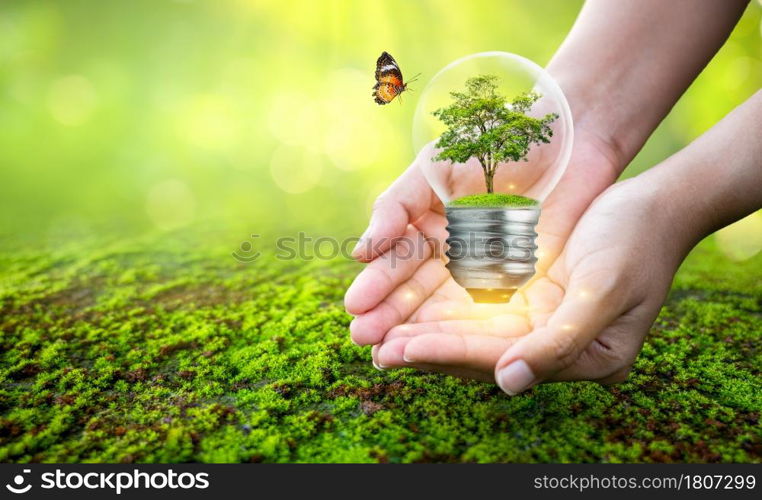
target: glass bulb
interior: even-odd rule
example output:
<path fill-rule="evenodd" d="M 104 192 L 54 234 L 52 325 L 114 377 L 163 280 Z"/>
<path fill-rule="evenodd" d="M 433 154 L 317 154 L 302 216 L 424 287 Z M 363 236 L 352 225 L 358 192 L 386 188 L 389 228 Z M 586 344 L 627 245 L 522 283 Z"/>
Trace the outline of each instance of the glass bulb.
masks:
<path fill-rule="evenodd" d="M 505 302 L 534 275 L 536 226 L 542 203 L 561 178 L 569 162 L 573 139 L 573 124 L 569 105 L 559 86 L 545 70 L 535 63 L 518 55 L 504 52 L 485 52 L 458 59 L 438 72 L 423 90 L 415 112 L 413 128 L 413 145 L 419 153 L 417 161 L 432 189 L 445 206 L 449 233 L 448 268 L 456 282 L 466 289 L 476 302 Z"/>

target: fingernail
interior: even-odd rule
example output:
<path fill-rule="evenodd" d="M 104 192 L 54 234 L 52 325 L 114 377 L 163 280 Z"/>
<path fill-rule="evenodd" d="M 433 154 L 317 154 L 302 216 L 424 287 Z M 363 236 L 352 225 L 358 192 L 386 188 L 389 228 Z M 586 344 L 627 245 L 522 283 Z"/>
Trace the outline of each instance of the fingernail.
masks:
<path fill-rule="evenodd" d="M 356 256 L 360 251 L 366 244 L 365 240 L 367 231 L 360 237 L 360 238 L 353 249 L 351 253 L 352 256 Z"/>
<path fill-rule="evenodd" d="M 359 241 L 357 243 L 351 253 L 354 257 L 363 247 L 368 245 L 369 236 L 372 234 L 375 225 L 375 221 L 372 217 L 368 227 L 360 237 Z"/>
<path fill-rule="evenodd" d="M 377 363 L 374 358 L 373 360 L 372 358 L 372 363 L 375 368 L 380 371 L 383 371 L 386 367 Z"/>
<path fill-rule="evenodd" d="M 363 233 L 360 237 L 353 250 L 352 251 L 352 255 L 357 254 L 363 247 L 367 245 L 368 237 L 371 231 L 372 221 L 371 224 Z"/>
<path fill-rule="evenodd" d="M 403 353 L 402 357 L 404 362 L 409 363 L 413 363 L 415 362 L 414 357 L 410 355 L 405 351 L 403 351 Z"/>
<path fill-rule="evenodd" d="M 500 370 L 497 375 L 497 382 L 503 391 L 510 395 L 515 395 L 529 388 L 535 382 L 535 376 L 528 364 L 522 360 L 518 360 L 513 362 L 506 367 Z"/>

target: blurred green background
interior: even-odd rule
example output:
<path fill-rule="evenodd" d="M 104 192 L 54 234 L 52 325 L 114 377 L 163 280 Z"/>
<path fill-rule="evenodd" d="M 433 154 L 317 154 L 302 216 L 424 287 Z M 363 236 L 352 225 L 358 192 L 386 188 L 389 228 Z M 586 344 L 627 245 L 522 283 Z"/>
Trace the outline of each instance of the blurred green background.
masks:
<path fill-rule="evenodd" d="M 438 69 L 458 57 L 483 50 L 511 50 L 545 65 L 571 26 L 582 2 L 486 0 L 456 3 L 448 0 L 408 1 L 287 1 L 279 0 L 183 1 L 149 0 L 125 2 L 4 0 L 0 5 L 0 236 L 57 238 L 175 229 L 200 224 L 243 227 L 254 232 L 301 230 L 343 235 L 361 231 L 373 200 L 412 160 L 411 120 L 419 92 Z M 761 6 L 753 0 L 728 42 L 671 113 L 625 175 L 631 175 L 658 162 L 699 135 L 762 85 Z M 422 77 L 402 102 L 379 108 L 371 99 L 374 63 L 382 49 L 393 53 L 407 76 L 420 72 Z M 749 242 L 749 234 L 761 234 L 759 213 L 728 237 L 731 241 Z"/>

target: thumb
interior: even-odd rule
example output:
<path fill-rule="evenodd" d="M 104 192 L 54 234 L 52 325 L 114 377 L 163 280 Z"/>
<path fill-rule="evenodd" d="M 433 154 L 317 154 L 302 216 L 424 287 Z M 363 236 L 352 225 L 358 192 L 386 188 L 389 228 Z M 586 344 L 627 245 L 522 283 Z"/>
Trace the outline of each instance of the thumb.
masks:
<path fill-rule="evenodd" d="M 415 161 L 389 188 L 376 199 L 368 228 L 360 238 L 352 252 L 352 257 L 363 262 L 371 261 L 391 248 L 396 239 L 404 235 L 409 224 L 414 222 L 426 213 L 432 205 L 432 191 L 418 165 Z"/>
<path fill-rule="evenodd" d="M 582 353 L 597 336 L 619 316 L 624 309 L 624 296 L 612 282 L 610 286 L 594 288 L 589 286 L 575 286 L 567 289 L 562 302 L 543 327 L 538 328 L 523 337 L 507 350 L 498 361 L 495 368 L 495 381 L 508 395 L 515 395 L 549 378 L 575 363 Z"/>

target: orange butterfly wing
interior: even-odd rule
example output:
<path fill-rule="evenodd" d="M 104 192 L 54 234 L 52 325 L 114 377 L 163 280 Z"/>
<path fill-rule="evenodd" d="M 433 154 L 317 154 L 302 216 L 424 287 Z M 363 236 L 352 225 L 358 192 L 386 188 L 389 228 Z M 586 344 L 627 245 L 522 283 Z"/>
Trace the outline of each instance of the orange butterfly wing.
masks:
<path fill-rule="evenodd" d="M 400 88 L 390 83 L 379 83 L 375 88 L 375 92 L 372 94 L 375 98 L 375 102 L 381 105 L 387 104 L 393 100 L 401 92 L 397 89 Z"/>
<path fill-rule="evenodd" d="M 375 102 L 381 105 L 387 104 L 406 89 L 401 72 L 396 62 L 392 56 L 384 51 L 377 60 L 375 76 L 377 83 L 373 86 L 374 92 L 373 94 Z"/>
<path fill-rule="evenodd" d="M 400 75 L 399 77 L 397 74 L 389 73 L 382 76 L 378 80 L 378 84 L 390 84 L 396 87 L 403 87 L 403 82 Z"/>

